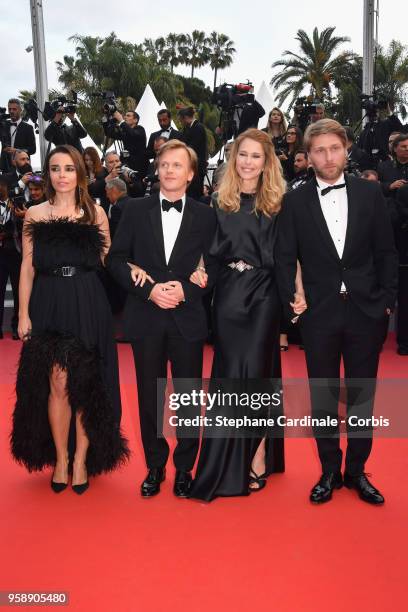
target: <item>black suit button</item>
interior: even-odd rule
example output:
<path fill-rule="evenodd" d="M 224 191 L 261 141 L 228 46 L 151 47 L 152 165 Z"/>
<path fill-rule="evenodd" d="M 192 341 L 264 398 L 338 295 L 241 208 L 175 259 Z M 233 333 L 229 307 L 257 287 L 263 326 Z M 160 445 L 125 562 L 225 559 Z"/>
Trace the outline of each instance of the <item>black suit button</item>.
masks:
<path fill-rule="evenodd" d="M 174 272 L 173 271 L 169 269 L 168 271 L 170 274 Z"/>
<path fill-rule="evenodd" d="M 343 271 L 346 271 L 347 269 L 347 267 L 343 267 Z"/>

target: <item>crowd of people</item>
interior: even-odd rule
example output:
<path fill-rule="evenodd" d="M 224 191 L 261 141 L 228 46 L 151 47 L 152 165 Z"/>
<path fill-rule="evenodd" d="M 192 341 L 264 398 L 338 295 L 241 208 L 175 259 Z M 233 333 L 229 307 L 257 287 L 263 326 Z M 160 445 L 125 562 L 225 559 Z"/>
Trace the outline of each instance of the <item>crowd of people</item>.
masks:
<path fill-rule="evenodd" d="M 165 391 L 158 392 L 157 381 L 166 378 L 169 361 L 176 390 L 191 394 L 202 377 L 203 345 L 212 331 L 214 345 L 213 380 L 239 380 L 245 389 L 250 380 L 277 380 L 281 377 L 280 352 L 288 349 L 287 333 L 296 328 L 299 342 L 304 349 L 310 378 L 338 379 L 343 357 L 346 378 L 376 379 L 379 355 L 398 293 L 397 341 L 399 355 L 408 355 L 408 132 L 387 133 L 387 160 L 355 144 L 354 132 L 325 117 L 324 105 L 317 106 L 304 135 L 296 121 L 288 125 L 280 109 L 272 108 L 264 131 L 252 125 L 224 147 L 225 158 L 209 182 L 207 174 L 207 136 L 192 107 L 180 110 L 181 133 L 171 127 L 172 115 L 166 108 L 158 113 L 159 130 L 151 135 L 148 143 L 136 112 L 114 113 L 115 124 L 105 125 L 107 135 L 123 142 L 123 153 L 109 152 L 102 161 L 93 147 L 81 151 L 72 143 L 58 143 L 48 156 L 42 176 L 34 174 L 30 166 L 29 125 L 21 131 L 21 105 L 10 100 L 10 142 L 2 150 L 2 160 L 12 165 L 0 177 L 1 226 L 0 231 L 0 300 L 3 304 L 6 282 L 10 276 L 14 297 L 13 338 L 24 340 L 17 379 L 17 401 L 13 418 L 12 453 L 31 471 L 53 465 L 52 489 L 58 493 L 66 489 L 71 471 L 73 490 L 80 495 L 89 488 L 88 476 L 114 469 L 130 455 L 120 428 L 120 398 L 112 310 L 123 311 L 124 337 L 131 342 L 137 375 L 140 424 L 148 474 L 140 487 L 143 498 L 158 494 L 165 475 L 170 446 L 160 432 Z M 205 429 L 195 480 L 191 478 L 199 447 L 199 432 L 186 434 L 182 426 L 177 428 L 174 495 L 209 500 L 219 496 L 245 495 L 263 489 L 271 473 L 285 470 L 283 437 L 257 430 L 255 435 L 239 438 L 227 431 L 215 440 Z M 364 474 L 373 436 L 349 437 L 344 478 L 337 424 L 315 432 L 323 473 L 309 496 L 314 503 L 330 501 L 334 490 L 344 485 L 356 489 L 363 500 L 375 505 L 385 500 Z M 321 418 L 337 415 L 336 392 L 329 383 L 323 390 L 311 387 L 312 415 Z M 372 411 L 374 389 L 367 389 L 366 411 Z M 197 414 L 191 404 L 178 413 L 180 417 Z M 355 407 L 351 398 L 347 409 L 352 413 Z"/>

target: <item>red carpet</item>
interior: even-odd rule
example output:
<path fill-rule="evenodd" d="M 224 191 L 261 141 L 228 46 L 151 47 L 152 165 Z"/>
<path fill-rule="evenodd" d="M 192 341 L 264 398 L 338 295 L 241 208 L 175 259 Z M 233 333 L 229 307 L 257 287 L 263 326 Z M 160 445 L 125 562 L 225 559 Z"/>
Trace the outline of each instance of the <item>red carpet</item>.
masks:
<path fill-rule="evenodd" d="M 391 608 L 398 611 L 406 607 L 408 469 L 407 440 L 376 440 L 368 468 L 374 481 L 387 497 L 384 507 L 372 507 L 360 501 L 355 493 L 346 489 L 336 492 L 332 502 L 320 507 L 311 506 L 308 501 L 309 490 L 320 473 L 314 443 L 310 440 L 288 440 L 286 448 L 287 472 L 271 477 L 264 492 L 241 499 L 220 499 L 209 505 L 174 498 L 172 492 L 172 468 L 158 498 L 146 500 L 139 497 L 139 485 L 145 473 L 138 430 L 133 366 L 129 346 L 119 346 L 123 405 L 123 426 L 132 446 L 133 456 L 129 466 L 113 475 L 92 480 L 89 491 L 80 499 L 70 489 L 57 496 L 49 488 L 50 472 L 30 475 L 12 462 L 7 448 L 13 399 L 14 374 L 20 343 L 7 339 L 0 342 L 0 369 L 1 552 L 0 591 L 67 591 L 70 598 L 69 610 L 89 612 L 134 612 L 232 610 L 245 611 L 258 608 L 280 612 L 330 612 L 345 610 L 379 612 Z M 380 373 L 384 377 L 407 377 L 408 358 L 395 355 L 394 341 L 390 339 L 382 355 Z M 304 354 L 294 346 L 284 356 L 284 376 L 304 376 Z M 208 350 L 205 370 L 208 376 L 211 355 Z"/>

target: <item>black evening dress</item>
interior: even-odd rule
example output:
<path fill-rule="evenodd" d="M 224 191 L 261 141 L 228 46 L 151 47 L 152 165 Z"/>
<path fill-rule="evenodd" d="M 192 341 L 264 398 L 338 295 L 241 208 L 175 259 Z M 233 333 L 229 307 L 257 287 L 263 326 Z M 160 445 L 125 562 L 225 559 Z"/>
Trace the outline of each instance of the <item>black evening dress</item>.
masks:
<path fill-rule="evenodd" d="M 49 377 L 53 366 L 57 365 L 67 372 L 67 392 L 72 412 L 81 411 L 83 425 L 90 442 L 87 457 L 87 469 L 89 476 L 112 471 L 127 459 L 129 454 L 127 443 L 120 431 L 121 407 L 117 353 L 114 341 L 110 308 L 103 288 L 98 276 L 105 240 L 97 225 L 80 223 L 66 218 L 32 221 L 24 229 L 31 236 L 33 247 L 32 257 L 35 274 L 29 306 L 29 313 L 32 325 L 32 337 L 22 345 L 16 385 L 17 399 L 13 416 L 13 426 L 11 436 L 11 448 L 14 458 L 30 471 L 38 471 L 55 464 L 56 455 L 48 418 Z M 69 277 L 54 274 L 64 266 L 75 266 L 79 273 Z M 75 419 L 71 418 L 69 451 L 72 459 L 75 436 Z"/>
<path fill-rule="evenodd" d="M 211 252 L 221 263 L 214 296 L 214 326 L 215 330 L 214 357 L 211 379 L 227 379 L 238 381 L 269 379 L 281 380 L 279 333 L 281 308 L 274 273 L 274 249 L 277 231 L 277 214 L 270 217 L 254 213 L 254 198 L 242 193 L 240 211 L 229 213 L 215 206 L 218 222 L 217 230 Z M 190 497 L 208 501 L 220 496 L 241 496 L 249 494 L 249 473 L 253 458 L 262 438 L 266 437 L 266 473 L 284 472 L 284 439 L 266 431 L 258 437 L 237 437 L 233 434 L 227 438 L 208 437 L 204 432 L 196 473 Z M 250 270 L 241 271 L 229 268 L 228 263 L 241 261 L 254 267 Z"/>

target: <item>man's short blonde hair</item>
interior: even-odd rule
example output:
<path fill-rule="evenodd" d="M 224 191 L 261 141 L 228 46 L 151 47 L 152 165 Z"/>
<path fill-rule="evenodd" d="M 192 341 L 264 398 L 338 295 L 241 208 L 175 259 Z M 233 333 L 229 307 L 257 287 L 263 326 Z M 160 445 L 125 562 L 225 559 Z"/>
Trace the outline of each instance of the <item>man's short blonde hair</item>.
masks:
<path fill-rule="evenodd" d="M 196 152 L 190 147 L 189 147 L 183 142 L 177 139 L 173 139 L 168 141 L 161 145 L 156 154 L 156 158 L 155 162 L 157 168 L 159 163 L 161 156 L 166 153 L 173 150 L 180 149 L 185 150 L 189 158 L 191 171 L 192 170 L 196 176 L 198 172 L 198 160 Z"/>
<path fill-rule="evenodd" d="M 346 131 L 340 123 L 332 119 L 325 118 L 309 125 L 305 131 L 304 140 L 304 145 L 308 153 L 311 148 L 313 139 L 324 134 L 334 134 L 339 137 L 345 148 L 347 145 L 347 136 Z"/>

